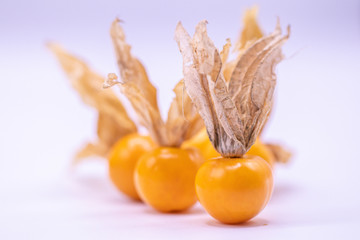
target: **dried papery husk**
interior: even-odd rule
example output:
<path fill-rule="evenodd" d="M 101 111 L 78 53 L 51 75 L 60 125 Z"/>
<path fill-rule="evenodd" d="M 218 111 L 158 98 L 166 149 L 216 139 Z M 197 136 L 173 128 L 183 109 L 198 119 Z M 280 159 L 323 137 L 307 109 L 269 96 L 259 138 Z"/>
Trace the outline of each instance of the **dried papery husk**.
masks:
<path fill-rule="evenodd" d="M 139 119 L 140 124 L 144 126 L 148 131 L 153 140 L 160 146 L 171 146 L 176 147 L 180 146 L 183 141 L 188 139 L 195 135 L 203 126 L 202 120 L 194 109 L 190 100 L 186 93 L 184 95 L 182 80 L 177 84 L 174 90 L 176 96 L 171 104 L 166 122 L 163 121 L 157 104 L 156 95 L 156 88 L 152 85 L 147 76 L 145 69 L 138 59 L 131 55 L 131 47 L 126 41 L 124 32 L 119 24 L 119 20 L 116 19 L 112 24 L 110 31 L 116 54 L 121 77 L 121 82 L 114 73 L 109 74 L 108 78 L 104 84 L 104 87 L 110 87 L 119 83 L 121 91 L 128 99 L 132 105 Z"/>
<path fill-rule="evenodd" d="M 241 116 L 241 118 L 245 127 L 244 137 L 249 146 L 253 144 L 257 136 L 267 120 L 272 106 L 272 100 L 274 89 L 276 82 L 276 75 L 274 72 L 274 68 L 282 59 L 281 47 L 288 38 L 289 34 L 282 37 L 279 22 L 273 34 L 274 36 L 270 42 L 266 37 L 260 39 L 251 46 L 241 57 L 233 73 L 229 83 L 230 94 Z"/>
<path fill-rule="evenodd" d="M 198 114 L 189 97 L 184 89 L 184 83 L 182 79 L 174 88 L 175 97 L 170 106 L 168 113 L 168 117 L 166 123 L 166 131 L 168 134 L 168 140 L 172 146 L 179 146 L 185 141 L 191 138 L 197 134 L 204 126 L 203 122 L 201 118 Z"/>
<path fill-rule="evenodd" d="M 120 85 L 121 91 L 129 100 L 138 117 L 140 124 L 144 126 L 149 132 L 149 134 L 156 143 L 161 146 L 168 146 L 167 134 L 165 130 L 165 123 L 161 117 L 160 113 L 142 93 L 139 87 L 135 84 L 131 82 L 127 82 Z"/>
<path fill-rule="evenodd" d="M 110 33 L 117 59 L 117 61 L 121 77 L 121 82 L 117 81 L 117 76 L 113 73 L 108 75 L 108 78 L 104 84 L 104 87 L 110 87 L 115 84 L 120 83 L 121 92 L 125 95 L 130 102 L 138 117 L 140 124 L 144 126 L 148 130 L 150 135 L 157 144 L 162 145 L 167 145 L 168 140 L 165 130 L 165 124 L 161 117 L 157 102 L 157 96 L 156 89 L 149 80 L 145 69 L 139 60 L 131 54 L 131 46 L 126 41 L 125 34 L 117 19 L 111 24 Z"/>
<path fill-rule="evenodd" d="M 178 44 L 183 57 L 183 68 L 184 76 L 189 79 L 193 80 L 194 84 L 191 88 L 186 87 L 187 92 L 203 119 L 208 132 L 210 132 L 209 137 L 215 140 L 214 134 L 214 130 L 217 126 L 218 122 L 214 115 L 213 103 L 206 90 L 204 89 L 208 89 L 208 84 L 205 78 L 205 82 L 204 80 L 195 67 L 195 59 L 190 36 L 183 27 L 180 22 L 176 27 L 175 39 Z M 200 108 L 203 103 L 207 107 Z M 198 97 L 192 97 L 198 93 Z"/>
<path fill-rule="evenodd" d="M 274 144 L 269 143 L 265 144 L 270 150 L 274 156 L 276 162 L 282 163 L 286 163 L 289 162 L 290 158 L 292 157 L 292 153 L 288 150 L 283 147 L 283 146 L 279 144 Z"/>
<path fill-rule="evenodd" d="M 118 124 L 115 120 L 113 116 L 103 112 L 99 112 L 97 126 L 97 134 L 98 138 L 96 142 L 91 143 L 87 143 L 75 156 L 74 163 L 75 164 L 79 162 L 83 159 L 94 155 L 99 156 L 106 158 L 108 157 L 109 152 L 111 148 L 120 138 L 124 136 L 124 132 L 122 126 Z"/>
<path fill-rule="evenodd" d="M 257 21 L 258 6 L 255 6 L 246 10 L 244 15 L 243 22 L 243 28 L 239 37 L 235 45 L 233 50 L 236 54 L 236 58 L 232 61 L 226 62 L 222 58 L 223 66 L 223 73 L 226 81 L 229 82 L 229 81 L 238 61 L 245 50 L 253 44 L 257 40 L 263 36 L 262 32 Z"/>
<path fill-rule="evenodd" d="M 49 44 L 49 47 L 56 56 L 74 88 L 79 94 L 83 101 L 87 104 L 97 109 L 99 115 L 98 118 L 97 132 L 98 138 L 96 142 L 87 144 L 84 148 L 77 153 L 74 160 L 77 162 L 82 158 L 93 155 L 97 155 L 103 157 L 107 157 L 107 155 L 112 146 L 117 140 L 126 135 L 137 131 L 137 128 L 133 121 L 129 118 L 125 109 L 116 95 L 111 89 L 105 90 L 102 89 L 104 78 L 94 72 L 82 61 L 67 52 L 57 44 Z"/>
<path fill-rule="evenodd" d="M 158 111 L 157 96 L 156 89 L 149 80 L 145 69 L 141 62 L 131 54 L 131 47 L 126 41 L 125 34 L 120 24 L 119 25 L 120 19 L 115 19 L 112 24 L 110 29 L 110 33 L 114 48 L 121 77 L 122 81 L 125 83 L 130 82 L 138 86 L 138 88 L 143 95 L 146 100 Z"/>
<path fill-rule="evenodd" d="M 221 60 L 222 63 L 226 63 L 228 59 L 230 52 L 231 45 L 231 41 L 228 37 L 226 40 L 226 44 L 223 47 L 222 51 L 220 52 Z"/>
<path fill-rule="evenodd" d="M 248 48 L 246 52 L 240 57 L 239 62 L 244 62 L 243 58 L 251 60 L 248 67 L 243 69 L 243 64 L 237 63 L 233 73 L 228 87 L 222 72 L 222 64 L 220 55 L 211 40 L 207 35 L 206 28 L 206 21 L 202 21 L 197 26 L 194 35 L 192 39 L 179 22 L 175 34 L 175 38 L 178 43 L 180 51 L 183 57 L 183 64 L 184 80 L 187 92 L 197 108 L 205 123 L 209 137 L 216 150 L 223 156 L 228 157 L 240 157 L 248 151 L 258 135 L 268 116 L 272 103 L 272 98 L 274 87 L 276 82 L 275 75 L 273 71 L 275 66 L 281 59 L 281 46 L 287 39 L 290 35 L 281 36 L 278 25 L 275 31 L 276 38 L 262 48 L 258 48 L 258 45 L 254 44 Z M 230 86 L 237 86 L 235 91 Z M 249 56 L 255 56 L 254 59 Z"/>
<path fill-rule="evenodd" d="M 241 146 L 243 146 L 239 140 L 242 137 L 239 135 L 241 127 L 236 109 L 227 92 L 227 88 L 221 70 L 221 60 L 220 55 L 213 43 L 207 35 L 206 28 L 206 21 L 202 21 L 197 25 L 195 33 L 192 39 L 180 23 L 177 26 L 175 36 L 176 41 L 178 42 L 179 48 L 183 56 L 183 62 L 184 80 L 187 92 L 195 105 L 204 121 L 210 140 L 213 144 L 216 150 L 225 156 L 234 156 L 240 154 L 246 150 Z M 230 149 L 229 145 L 235 146 Z"/>
<path fill-rule="evenodd" d="M 252 7 L 253 8 L 246 9 L 243 19 L 243 24 L 244 26 L 237 42 L 235 46 L 235 50 L 237 51 L 241 51 L 243 49 L 247 46 L 249 41 L 254 41 L 262 37 L 263 37 L 263 33 L 257 21 L 258 9 L 257 5 Z"/>

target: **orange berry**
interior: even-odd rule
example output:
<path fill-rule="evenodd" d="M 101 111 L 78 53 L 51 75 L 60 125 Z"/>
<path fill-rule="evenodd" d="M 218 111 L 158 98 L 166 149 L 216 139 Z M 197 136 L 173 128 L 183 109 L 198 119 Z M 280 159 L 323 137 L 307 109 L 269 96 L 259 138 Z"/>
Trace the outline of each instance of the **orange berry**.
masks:
<path fill-rule="evenodd" d="M 143 154 L 152 150 L 156 148 L 156 146 L 149 136 L 143 136 L 136 133 L 125 136 L 119 140 L 114 146 L 110 154 L 109 161 L 109 172 L 110 178 L 113 183 L 121 192 L 134 199 L 139 199 L 139 196 L 135 188 L 134 183 L 134 173 L 135 167 L 139 159 Z"/>
<path fill-rule="evenodd" d="M 221 222 L 229 224 L 241 223 L 249 220 L 257 215 L 267 204 L 271 196 L 273 188 L 273 179 L 272 170 L 269 164 L 259 157 L 246 155 L 242 158 L 218 158 L 206 161 L 200 168 L 197 174 L 195 183 L 197 195 L 200 202 L 207 212 L 213 217 Z"/>

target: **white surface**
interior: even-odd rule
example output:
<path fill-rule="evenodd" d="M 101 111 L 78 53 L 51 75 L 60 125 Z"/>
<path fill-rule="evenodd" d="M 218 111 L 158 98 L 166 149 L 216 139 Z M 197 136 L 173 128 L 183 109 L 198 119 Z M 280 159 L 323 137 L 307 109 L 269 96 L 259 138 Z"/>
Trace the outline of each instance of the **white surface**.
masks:
<path fill-rule="evenodd" d="M 95 112 L 84 106 L 70 87 L 54 58 L 43 46 L 46 41 L 55 40 L 85 59 L 102 74 L 116 70 L 108 30 L 110 22 L 116 15 L 126 21 L 124 27 L 134 51 L 144 62 L 152 79 L 159 88 L 160 102 L 164 115 L 172 97 L 169 91 L 181 76 L 181 58 L 172 35 L 178 20 L 182 20 L 186 28 L 191 32 L 197 22 L 206 17 L 209 21 L 209 34 L 220 47 L 227 37 L 236 38 L 239 27 L 238 20 L 243 9 L 253 3 L 234 1 L 220 4 L 214 1 L 195 2 L 183 1 L 174 3 L 157 1 L 152 3 L 107 1 L 99 3 L 39 1 L 2 1 L 0 9 L 0 79 L 2 86 L 0 97 L 0 239 L 129 239 L 133 238 L 160 239 L 220 239 L 305 239 L 358 239 L 360 222 L 359 128 L 360 116 L 359 101 L 360 37 L 359 2 L 343 0 L 341 4 L 334 1 L 260 2 L 260 23 L 268 33 L 274 28 L 275 16 L 280 16 L 283 26 L 291 22 L 293 35 L 283 50 L 287 56 L 296 55 L 281 63 L 278 68 L 278 83 L 275 111 L 265 133 L 265 140 L 282 140 L 295 151 L 295 157 L 290 165 L 276 168 L 276 186 L 272 200 L 262 213 L 247 225 L 237 226 L 222 225 L 211 219 L 198 205 L 186 214 L 158 214 L 146 206 L 129 201 L 113 188 L 106 176 L 106 166 L 102 161 L 91 161 L 70 173 L 68 167 L 72 156 L 80 144 L 93 137 L 95 128 Z M 204 2 L 208 3 L 203 11 L 198 10 Z"/>
<path fill-rule="evenodd" d="M 1 213 L 1 239 L 29 239 L 30 235 L 34 239 L 131 239 L 135 238 L 152 239 L 184 239 L 184 237 L 192 239 L 240 239 L 255 239 L 260 238 L 279 239 L 302 239 L 306 238 L 319 239 L 342 239 L 344 235 L 351 239 L 355 239 L 359 236 L 356 230 L 359 224 L 357 205 L 352 200 L 350 204 L 342 204 L 344 192 L 337 191 L 341 196 L 335 197 L 330 188 L 324 190 L 319 188 L 302 185 L 292 180 L 288 180 L 290 176 L 277 177 L 277 183 L 273 198 L 268 206 L 260 215 L 250 222 L 244 225 L 229 226 L 223 225 L 212 219 L 198 205 L 184 214 L 160 214 L 140 203 L 135 203 L 118 194 L 102 174 L 81 174 L 77 177 L 69 175 L 55 182 L 45 183 L 32 187 L 7 190 L 7 196 L 2 196 Z M 101 166 L 93 163 L 93 167 Z"/>

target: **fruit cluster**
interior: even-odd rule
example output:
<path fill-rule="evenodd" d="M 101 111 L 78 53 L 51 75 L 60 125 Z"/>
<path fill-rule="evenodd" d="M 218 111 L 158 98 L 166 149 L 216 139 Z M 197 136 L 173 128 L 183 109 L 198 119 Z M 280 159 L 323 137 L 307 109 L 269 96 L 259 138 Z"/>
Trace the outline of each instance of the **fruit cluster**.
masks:
<path fill-rule="evenodd" d="M 183 69 L 184 77 L 174 88 L 175 97 L 170 106 L 167 120 L 163 121 L 157 103 L 156 89 L 151 83 L 141 62 L 131 54 L 131 48 L 126 41 L 124 32 L 117 19 L 112 23 L 110 32 L 117 58 L 121 80 L 112 72 L 106 79 L 96 74 L 83 62 L 65 51 L 57 45 L 51 44 L 50 48 L 56 55 L 74 87 L 86 103 L 97 109 L 99 115 L 97 132 L 98 138 L 97 142 L 87 144 L 75 157 L 76 161 L 92 155 L 96 155 L 108 159 L 110 179 L 119 191 L 135 200 L 140 200 L 161 212 L 173 212 L 186 210 L 199 201 L 209 214 L 223 223 L 241 223 L 253 218 L 265 207 L 271 196 L 273 188 L 273 168 L 276 162 L 284 162 L 291 156 L 281 146 L 263 143 L 259 136 L 268 118 L 272 105 L 272 97 L 276 81 L 276 76 L 273 71 L 276 64 L 282 59 L 281 46 L 288 38 L 290 34 L 282 35 L 279 23 L 273 33 L 264 36 L 256 21 L 257 8 L 246 11 L 244 18 L 244 27 L 234 49 L 236 56 L 233 61 L 228 60 L 231 44 L 228 39 L 221 52 L 217 50 L 207 34 L 205 20 L 199 23 L 192 39 L 180 23 L 176 29 L 175 37 L 184 61 Z M 130 118 L 120 100 L 116 95 L 113 85 L 117 85 L 131 104 L 138 118 L 139 124 L 147 129 L 148 135 L 139 134 L 137 125 Z"/>

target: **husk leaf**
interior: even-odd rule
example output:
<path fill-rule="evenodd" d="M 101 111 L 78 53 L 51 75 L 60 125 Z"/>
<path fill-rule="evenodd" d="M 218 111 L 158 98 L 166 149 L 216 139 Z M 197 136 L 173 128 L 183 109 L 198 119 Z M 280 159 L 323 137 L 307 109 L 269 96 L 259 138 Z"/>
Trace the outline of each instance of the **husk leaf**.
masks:
<path fill-rule="evenodd" d="M 190 98 L 184 90 L 184 84 L 182 79 L 174 88 L 175 97 L 170 106 L 168 113 L 168 117 L 166 123 L 166 131 L 168 134 L 168 140 L 170 143 L 170 145 L 177 146 L 181 146 L 182 142 L 191 138 L 197 134 L 204 126 L 201 118 L 198 114 L 192 103 Z"/>
<path fill-rule="evenodd" d="M 206 28 L 206 21 L 201 21 L 197 26 L 194 35 L 192 39 L 179 22 L 175 34 L 175 38 L 178 43 L 180 51 L 183 57 L 183 64 L 184 80 L 187 92 L 194 103 L 204 121 L 211 141 L 215 148 L 222 156 L 229 157 L 240 157 L 248 151 L 256 139 L 269 114 L 272 103 L 272 97 L 276 79 L 273 69 L 282 57 L 280 48 L 290 35 L 281 36 L 278 25 L 274 33 L 276 38 L 262 48 L 258 48 L 256 44 L 251 45 L 247 50 L 240 58 L 231 76 L 228 88 L 222 72 L 222 63 L 220 55 L 211 40 L 207 35 Z M 246 63 L 247 69 L 243 67 L 245 61 Z M 243 59 L 250 59 L 250 63 L 246 61 Z"/>
<path fill-rule="evenodd" d="M 143 94 L 145 99 L 158 111 L 157 96 L 156 89 L 149 80 L 145 69 L 141 62 L 131 54 L 131 47 L 126 41 L 125 34 L 120 24 L 119 25 L 120 19 L 115 19 L 112 24 L 110 29 L 110 33 L 113 44 L 122 81 L 125 83 L 130 82 L 138 86 L 139 91 Z"/>
<path fill-rule="evenodd" d="M 110 31 L 116 54 L 118 60 L 118 64 L 121 75 L 121 81 L 118 81 L 115 74 L 109 74 L 108 79 L 104 82 L 104 87 L 110 87 L 115 84 L 120 83 L 121 92 L 128 98 L 138 117 L 139 121 L 148 131 L 153 140 L 161 146 L 180 146 L 183 141 L 188 139 L 195 135 L 203 126 L 202 121 L 193 107 L 191 101 L 187 95 L 183 90 L 183 82 L 181 81 L 177 84 L 174 90 L 176 96 L 170 106 L 168 114 L 168 118 L 166 122 L 163 121 L 157 104 L 156 95 L 156 90 L 149 80 L 143 66 L 138 59 L 132 56 L 130 49 L 130 45 L 126 42 L 124 32 L 119 24 L 119 20 L 116 19 L 112 24 Z"/>
<path fill-rule="evenodd" d="M 243 28 L 239 37 L 234 47 L 233 51 L 237 54 L 235 59 L 226 63 L 222 58 L 223 66 L 223 73 L 226 81 L 229 82 L 229 81 L 238 61 L 245 50 L 254 42 L 264 36 L 258 24 L 257 19 L 258 7 L 254 5 L 254 7 L 247 9 L 245 12 L 243 20 Z"/>
<path fill-rule="evenodd" d="M 292 153 L 288 150 L 283 147 L 282 145 L 276 144 L 272 144 L 268 143 L 270 144 L 265 144 L 270 150 L 273 154 L 276 162 L 283 163 L 288 163 L 291 157 L 292 157 Z"/>
<path fill-rule="evenodd" d="M 98 140 L 94 143 L 89 143 L 75 155 L 75 162 L 78 162 L 82 158 L 94 155 L 106 157 L 111 147 L 118 139 L 127 134 L 138 131 L 134 122 L 129 117 L 125 109 L 116 95 L 111 89 L 105 90 L 102 89 L 104 78 L 92 71 L 83 61 L 68 53 L 58 45 L 54 44 L 47 45 L 57 58 L 75 90 L 77 91 L 82 99 L 86 104 L 95 108 L 99 113 L 97 128 Z"/>
<path fill-rule="evenodd" d="M 239 37 L 239 39 L 235 45 L 235 49 L 236 51 L 240 51 L 245 48 L 248 44 L 248 42 L 254 41 L 264 36 L 261 29 L 257 22 L 258 8 L 257 6 L 253 6 L 252 8 L 246 9 L 243 19 L 243 24 L 244 26 Z"/>

